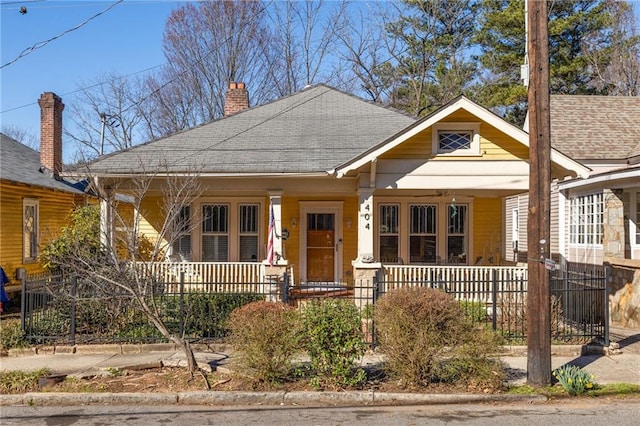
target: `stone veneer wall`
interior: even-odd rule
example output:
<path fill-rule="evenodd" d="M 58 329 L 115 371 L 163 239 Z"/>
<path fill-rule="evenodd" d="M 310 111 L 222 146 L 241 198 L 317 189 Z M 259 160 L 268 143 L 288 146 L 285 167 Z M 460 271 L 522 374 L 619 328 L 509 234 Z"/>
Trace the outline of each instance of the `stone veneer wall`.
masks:
<path fill-rule="evenodd" d="M 609 298 L 610 320 L 611 325 L 628 328 L 640 328 L 640 261 L 624 259 L 615 259 L 609 258 L 605 264 L 611 268 L 611 273 L 609 286 L 610 290 Z"/>

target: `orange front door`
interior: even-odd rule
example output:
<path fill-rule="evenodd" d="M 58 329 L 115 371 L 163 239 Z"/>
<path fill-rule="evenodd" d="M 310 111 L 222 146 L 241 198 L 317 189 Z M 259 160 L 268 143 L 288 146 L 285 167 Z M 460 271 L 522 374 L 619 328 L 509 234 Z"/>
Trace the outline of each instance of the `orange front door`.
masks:
<path fill-rule="evenodd" d="M 335 214 L 331 213 L 309 213 L 307 216 L 307 282 L 334 282 L 335 278 Z"/>

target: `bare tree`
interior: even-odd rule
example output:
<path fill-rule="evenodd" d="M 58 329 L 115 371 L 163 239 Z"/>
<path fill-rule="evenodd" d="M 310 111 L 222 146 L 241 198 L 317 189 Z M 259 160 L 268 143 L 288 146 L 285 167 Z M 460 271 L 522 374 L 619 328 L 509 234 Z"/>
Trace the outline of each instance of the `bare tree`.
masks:
<path fill-rule="evenodd" d="M 342 0 L 333 2 L 308 0 L 302 1 L 287 0 L 275 3 L 268 9 L 273 34 L 270 45 L 270 49 L 265 56 L 273 65 L 270 69 L 272 73 L 270 77 L 278 91 L 277 96 L 283 96 L 296 92 L 305 86 L 321 82 L 335 82 L 338 75 L 336 67 L 328 66 L 337 58 L 336 51 L 338 47 L 338 34 L 342 32 L 346 21 L 349 2 Z"/>
<path fill-rule="evenodd" d="M 182 348 L 186 356 L 189 369 L 192 373 L 198 369 L 193 352 L 183 331 L 171 329 L 167 321 L 167 317 L 160 303 L 164 280 L 153 267 L 153 261 L 163 260 L 175 242 L 181 237 L 191 232 L 193 224 L 181 213 L 182 209 L 190 205 L 202 192 L 197 173 L 186 173 L 178 177 L 162 172 L 163 178 L 157 173 L 142 173 L 126 182 L 117 182 L 94 177 L 90 179 L 92 189 L 102 201 L 111 205 L 107 215 L 113 223 L 111 227 L 102 226 L 100 232 L 103 242 L 98 251 L 86 249 L 86 241 L 75 238 L 68 241 L 69 246 L 64 252 L 44 250 L 49 253 L 46 259 L 47 263 L 59 266 L 77 275 L 84 285 L 92 289 L 92 294 L 112 299 L 116 293 L 121 299 L 130 301 L 164 337 Z M 156 218 L 148 223 L 155 229 L 154 235 L 144 235 L 141 231 L 141 223 L 150 217 Z M 155 211 L 161 214 L 149 214 Z"/>
<path fill-rule="evenodd" d="M 599 90 L 611 95 L 640 96 L 640 36 L 634 11 L 639 6 L 635 3 L 607 0 L 606 7 L 611 19 L 611 30 L 605 33 L 597 33 L 588 39 L 584 41 L 587 56 L 594 71 L 594 80 L 592 84 Z M 608 47 L 603 49 L 603 45 Z"/>
<path fill-rule="evenodd" d="M 148 81 L 153 93 L 149 100 L 156 116 L 152 124 L 154 134 L 160 136 L 195 126 L 222 116 L 226 91 L 229 81 L 246 81 L 254 103 L 260 103 L 272 98 L 272 90 L 267 81 L 268 71 L 271 64 L 263 58 L 270 36 L 270 30 L 264 22 L 267 4 L 260 1 L 235 1 L 205 1 L 181 5 L 173 11 L 166 24 L 163 46 L 168 65 Z"/>
<path fill-rule="evenodd" d="M 39 138 L 25 129 L 20 128 L 17 126 L 2 126 L 2 133 L 23 144 L 37 151 L 39 150 Z"/>
<path fill-rule="evenodd" d="M 145 92 L 143 81 L 112 73 L 98 76 L 93 82 L 83 83 L 75 101 L 70 104 L 71 112 L 69 116 L 79 133 L 64 132 L 76 145 L 76 161 L 81 162 L 91 159 L 103 154 L 131 147 L 149 134 L 146 118 L 139 102 Z"/>
<path fill-rule="evenodd" d="M 361 9 L 351 14 L 337 35 L 342 45 L 339 49 L 341 60 L 349 71 L 340 75 L 340 86 L 351 92 L 363 92 L 365 97 L 377 102 L 382 102 L 390 95 L 384 90 L 392 86 L 387 74 L 380 72 L 389 58 L 389 54 L 386 48 L 383 22 L 389 17 L 378 10 Z"/>

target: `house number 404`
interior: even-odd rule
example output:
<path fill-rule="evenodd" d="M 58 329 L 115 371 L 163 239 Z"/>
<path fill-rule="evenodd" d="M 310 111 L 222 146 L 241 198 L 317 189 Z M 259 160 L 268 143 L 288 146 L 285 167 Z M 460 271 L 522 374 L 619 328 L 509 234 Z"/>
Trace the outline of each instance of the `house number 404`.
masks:
<path fill-rule="evenodd" d="M 364 225 L 365 229 L 370 229 L 371 227 L 371 209 L 370 204 L 366 204 L 363 206 L 363 210 L 361 213 L 361 217 L 362 217 L 364 221 Z"/>

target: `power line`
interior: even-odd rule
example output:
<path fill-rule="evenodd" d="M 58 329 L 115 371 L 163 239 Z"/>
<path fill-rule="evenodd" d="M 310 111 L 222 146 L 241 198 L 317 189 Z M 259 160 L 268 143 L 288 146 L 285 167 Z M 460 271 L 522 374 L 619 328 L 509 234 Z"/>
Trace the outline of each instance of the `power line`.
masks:
<path fill-rule="evenodd" d="M 28 48 L 22 51 L 16 58 L 5 64 L 0 67 L 0 69 L 4 68 L 12 64 L 36 50 L 43 47 L 52 41 L 57 39 L 67 34 L 80 28 L 92 20 L 105 13 L 117 5 L 123 2 L 125 0 L 118 0 L 102 11 L 92 16 L 74 27 L 70 28 L 55 36 L 47 40 L 39 42 Z"/>
<path fill-rule="evenodd" d="M 72 91 L 60 94 L 61 97 L 63 97 L 87 90 L 96 87 L 109 83 L 108 80 L 93 84 L 88 86 L 82 87 Z M 164 66 L 164 62 L 163 64 L 157 65 L 138 71 L 122 76 L 122 78 L 127 78 L 139 74 Z M 1 114 L 14 111 L 20 109 L 36 105 L 37 101 L 26 104 L 8 109 L 6 110 L 0 111 L 0 115 Z"/>

